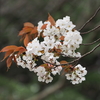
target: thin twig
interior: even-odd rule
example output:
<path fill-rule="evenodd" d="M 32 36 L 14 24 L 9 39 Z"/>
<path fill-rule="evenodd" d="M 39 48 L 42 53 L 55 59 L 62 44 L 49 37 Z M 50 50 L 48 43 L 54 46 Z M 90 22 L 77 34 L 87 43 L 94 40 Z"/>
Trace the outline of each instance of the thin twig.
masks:
<path fill-rule="evenodd" d="M 81 31 L 92 19 L 96 16 L 100 9 L 100 7 L 99 7 L 92 16 L 89 20 L 88 19 L 84 25 L 83 23 L 83 26 L 78 30 Z"/>
<path fill-rule="evenodd" d="M 100 41 L 100 38 L 99 38 L 93 42 L 89 43 L 84 43 L 80 44 L 86 46 L 91 45 L 99 41 Z"/>
<path fill-rule="evenodd" d="M 97 49 L 100 45 L 100 43 L 97 45 L 90 51 L 81 56 L 82 59 L 83 57 L 88 55 L 95 51 L 95 49 Z"/>
<path fill-rule="evenodd" d="M 53 63 L 51 63 L 42 59 L 45 63 L 48 63 L 56 67 L 59 66 L 69 65 L 75 63 L 77 61 L 78 61 L 85 56 L 86 56 L 90 54 L 96 49 L 100 46 L 100 42 L 99 44 L 95 46 L 92 50 L 86 53 L 80 57 L 70 62 L 62 64 L 59 64 L 57 65 Z"/>
<path fill-rule="evenodd" d="M 86 32 L 79 33 L 82 34 L 86 34 L 94 31 L 99 28 L 100 28 L 100 25 Z"/>
<path fill-rule="evenodd" d="M 78 61 L 85 56 L 89 55 L 90 54 L 96 49 L 100 46 L 100 42 L 99 44 L 95 46 L 92 50 L 86 53 L 80 57 L 70 62 L 63 64 L 57 65 L 55 66 L 60 66 L 67 65 L 71 64 L 77 61 Z"/>
<path fill-rule="evenodd" d="M 86 53 L 80 57 L 70 62 L 64 64 L 56 65 L 57 66 L 68 65 L 80 60 L 82 58 L 85 56 L 89 55 L 90 54 L 96 49 L 100 46 L 100 42 L 99 44 L 95 46 L 92 50 Z"/>

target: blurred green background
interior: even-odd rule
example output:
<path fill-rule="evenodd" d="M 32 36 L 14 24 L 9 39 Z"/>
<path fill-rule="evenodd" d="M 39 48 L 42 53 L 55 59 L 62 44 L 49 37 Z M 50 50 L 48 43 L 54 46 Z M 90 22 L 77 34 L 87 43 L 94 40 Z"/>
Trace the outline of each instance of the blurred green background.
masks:
<path fill-rule="evenodd" d="M 28 69 L 24 69 L 20 67 L 17 67 L 13 62 L 13 64 L 8 72 L 6 66 L 6 61 L 0 62 L 0 100 L 100 100 L 100 46 L 99 48 L 95 50 L 92 54 L 85 57 L 81 59 L 79 63 L 81 63 L 88 70 L 88 74 L 86 76 L 86 81 L 81 84 L 76 85 L 72 85 L 69 81 L 65 80 L 62 75 L 59 79 L 59 76 L 54 77 L 54 78 L 53 82 L 49 84 L 41 83 L 37 81 L 37 77 L 34 73 L 29 71 Z M 17 45 L 19 46 L 23 44 L 19 41 L 18 32 L 22 29 L 23 25 L 23 23 L 27 22 L 31 22 L 35 25 L 37 25 L 38 21 L 42 20 L 43 21 L 47 20 L 48 14 L 49 13 L 52 15 L 55 20 L 62 18 L 67 15 L 71 17 L 72 22 L 77 26 L 76 29 L 78 29 L 92 16 L 95 11 L 100 5 L 100 0 L 0 0 L 0 51 L 4 46 L 11 45 Z M 99 38 L 100 36 L 100 29 L 99 29 L 95 31 L 87 34 L 82 35 L 84 39 L 83 43 L 89 43 Z M 100 24 L 100 11 L 95 17 L 81 32 L 87 31 L 95 27 Z M 89 46 L 81 46 L 80 50 L 82 54 L 92 49 L 97 43 L 96 44 Z M 0 52 L 0 60 L 2 60 L 4 54 Z"/>

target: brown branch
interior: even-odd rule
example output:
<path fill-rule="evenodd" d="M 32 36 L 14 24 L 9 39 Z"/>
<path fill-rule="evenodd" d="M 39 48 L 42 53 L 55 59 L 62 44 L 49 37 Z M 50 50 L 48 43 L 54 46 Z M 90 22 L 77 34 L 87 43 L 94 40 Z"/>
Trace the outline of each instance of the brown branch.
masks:
<path fill-rule="evenodd" d="M 50 65 L 56 66 L 54 68 L 58 66 L 70 65 L 71 64 L 76 63 L 74 62 L 78 61 L 85 56 L 86 56 L 90 54 L 94 51 L 96 50 L 94 49 L 96 49 L 100 46 L 100 42 L 99 44 L 95 46 L 92 50 L 86 53 L 80 57 L 72 61 L 67 63 L 61 64 L 56 65 L 56 64 L 45 61 L 46 60 L 40 59 L 47 63 L 52 64 Z"/>
<path fill-rule="evenodd" d="M 90 54 L 94 51 L 96 50 L 94 49 L 96 49 L 100 46 L 100 42 L 99 44 L 95 46 L 92 50 L 86 53 L 79 58 L 76 59 L 70 62 L 63 64 L 60 65 L 66 65 L 71 64 L 77 61 L 78 61 L 85 56 L 89 55 Z"/>
<path fill-rule="evenodd" d="M 93 42 L 89 43 L 84 43 L 80 44 L 86 46 L 91 45 L 99 41 L 100 41 L 100 38 L 99 38 Z"/>
<path fill-rule="evenodd" d="M 83 24 L 83 26 L 78 30 L 81 31 L 92 19 L 96 16 L 100 9 L 100 7 L 99 7 L 92 16 L 93 17 L 89 17 L 91 18 L 85 22 L 87 23 Z"/>
<path fill-rule="evenodd" d="M 86 53 L 80 57 L 70 62 L 63 64 L 56 65 L 56 66 L 60 66 L 72 64 L 77 61 L 78 61 L 85 56 L 89 55 L 90 54 L 96 50 L 100 45 L 100 42 L 99 44 L 95 46 L 92 50 Z"/>
<path fill-rule="evenodd" d="M 82 59 L 83 57 L 88 55 L 95 51 L 100 45 L 100 43 L 97 45 L 90 51 L 81 56 Z"/>
<path fill-rule="evenodd" d="M 86 32 L 79 33 L 82 34 L 86 34 L 94 31 L 99 28 L 100 28 L 100 25 Z"/>
<path fill-rule="evenodd" d="M 58 82 L 57 82 L 53 85 L 49 86 L 39 93 L 32 97 L 25 100 L 42 100 L 48 96 L 49 95 L 53 93 L 62 88 L 65 82 L 65 80 L 64 76 L 61 76 Z"/>

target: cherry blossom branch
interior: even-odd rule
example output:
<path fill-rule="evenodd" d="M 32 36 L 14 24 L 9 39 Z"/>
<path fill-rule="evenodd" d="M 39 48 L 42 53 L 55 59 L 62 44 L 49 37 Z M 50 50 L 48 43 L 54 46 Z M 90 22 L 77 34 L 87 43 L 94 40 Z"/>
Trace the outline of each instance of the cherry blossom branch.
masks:
<path fill-rule="evenodd" d="M 100 28 L 100 25 L 98 25 L 98 26 L 86 32 L 82 32 L 81 34 L 86 34 L 94 31 L 99 28 Z"/>
<path fill-rule="evenodd" d="M 89 43 L 84 43 L 80 44 L 86 46 L 91 45 L 99 41 L 100 41 L 100 38 L 99 38 L 93 42 Z"/>
<path fill-rule="evenodd" d="M 83 23 L 83 26 L 78 30 L 80 31 L 93 19 L 97 14 L 100 10 L 100 7 L 99 7 L 92 16 L 89 20 L 88 19 L 84 25 Z"/>
<path fill-rule="evenodd" d="M 18 64 L 17 65 L 24 67 L 22 68 L 27 68 L 31 71 L 33 71 L 37 74 L 39 83 L 40 82 L 44 82 L 47 83 L 52 82 L 53 78 L 52 75 L 61 74 L 59 73 L 63 70 L 61 69 L 65 69 L 64 72 L 66 72 L 65 77 L 66 75 L 66 79 L 71 80 L 72 84 L 78 84 L 85 80 L 85 77 L 84 77 L 87 73 L 87 71 L 79 64 L 77 64 L 81 58 L 82 58 L 90 54 L 97 48 L 100 46 L 100 43 L 93 48 L 93 49 L 86 53 L 81 56 L 80 53 L 81 52 L 76 52 L 76 50 L 82 42 L 82 38 L 80 34 L 80 32 L 74 30 L 75 25 L 70 21 L 70 17 L 69 16 L 63 17 L 63 19 L 55 21 L 53 17 L 49 14 L 48 19 L 48 20 L 43 22 L 41 21 L 38 22 L 38 26 L 34 26 L 33 24 L 28 22 L 24 23 L 24 28 L 20 31 L 19 36 L 22 36 L 23 42 L 26 49 L 23 47 L 18 47 L 14 45 L 4 47 L 0 52 L 5 52 L 4 60 L 6 58 L 8 58 L 6 62 L 7 63 L 7 67 L 10 68 L 12 61 L 14 61 Z M 80 29 L 80 30 L 86 26 L 96 15 L 100 9 L 100 7 L 99 7 L 94 14 Z M 100 27 L 100 25 L 90 30 L 81 34 L 85 34 L 94 31 L 98 28 Z M 63 60 L 59 61 L 61 56 L 62 57 L 70 58 L 70 61 L 66 62 L 68 61 Z M 45 93 L 40 93 L 39 97 L 36 97 L 35 100 L 41 99 L 41 98 L 44 94 Z M 95 43 L 99 41 L 100 39 L 100 38 L 95 41 L 91 43 L 90 43 L 84 45 L 90 45 Z M 71 78 L 72 74 L 71 76 L 72 73 L 67 73 L 70 72 L 74 72 L 74 74 L 75 78 Z M 83 75 L 79 76 L 79 75 L 83 69 L 84 71 Z M 69 30 L 70 32 L 70 34 L 66 34 L 68 33 Z M 75 70 L 77 70 L 79 69 L 78 73 Z M 74 70 L 71 70 L 71 68 L 74 69 Z M 70 77 L 69 79 L 69 75 L 71 75 Z M 50 94 L 49 92 L 46 94 Z M 66 22 L 67 20 L 67 24 Z M 66 54 L 67 52 L 67 56 Z"/>
<path fill-rule="evenodd" d="M 60 66 L 72 64 L 76 62 L 77 61 L 78 61 L 85 56 L 89 55 L 90 54 L 96 50 L 100 45 L 100 42 L 99 44 L 95 46 L 92 50 L 84 54 L 80 57 L 70 62 L 62 64 L 57 65 L 53 63 L 51 63 L 42 59 L 45 63 L 48 63 L 52 65 L 58 67 L 56 66 Z"/>

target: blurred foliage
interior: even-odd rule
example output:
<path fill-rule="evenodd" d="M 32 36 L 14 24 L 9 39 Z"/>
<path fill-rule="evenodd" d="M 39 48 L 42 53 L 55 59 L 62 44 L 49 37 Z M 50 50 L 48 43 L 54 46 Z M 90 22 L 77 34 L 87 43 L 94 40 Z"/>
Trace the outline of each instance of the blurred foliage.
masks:
<path fill-rule="evenodd" d="M 2 76 L 0 76 L 0 100 L 25 100 L 25 98 L 32 96 L 37 92 L 39 88 L 37 84 L 33 83 L 35 84 L 30 83 L 32 84 L 25 85 L 18 82 L 17 81 L 8 79 Z"/>
<path fill-rule="evenodd" d="M 78 27 L 75 28 L 79 29 L 91 16 L 100 5 L 100 0 L 23 0 L 0 0 L 0 51 L 4 46 L 11 45 L 24 45 L 18 40 L 21 39 L 17 36 L 19 31 L 22 29 L 24 21 L 25 22 L 32 22 L 36 26 L 38 21 L 43 20 L 43 21 L 47 20 L 48 14 L 49 13 L 53 16 L 55 20 L 56 20 L 63 17 L 67 15 L 71 17 L 72 22 Z M 50 85 L 54 85 L 52 84 L 56 82 L 55 80 L 58 80 L 58 77 L 55 77 L 53 83 L 49 84 L 39 83 L 35 74 L 31 72 L 30 73 L 28 69 L 23 69 L 20 67 L 16 67 L 15 63 L 12 65 L 10 70 L 7 72 L 5 61 L 4 62 L 0 62 L 0 100 L 25 100 L 25 99 L 35 95 L 42 91 Z M 96 49 L 91 55 L 89 55 L 86 57 L 81 59 L 79 63 L 86 67 L 88 71 L 88 75 L 86 76 L 87 80 L 81 84 L 73 86 L 74 85 L 67 85 L 68 81 L 66 81 L 64 86 L 59 90 L 57 92 L 53 93 L 42 100 L 55 100 L 55 99 L 59 100 L 63 99 L 64 100 L 100 100 L 100 94 L 99 96 L 100 90 L 100 48 Z M 88 34 L 82 35 L 84 39 L 83 43 L 89 43 L 99 38 L 100 36 L 100 29 L 99 29 L 94 32 L 92 32 Z M 87 31 L 91 29 L 100 24 L 100 11 L 97 15 L 81 32 Z M 83 54 L 88 51 L 92 49 L 97 43 L 96 44 L 89 46 L 81 46 L 81 49 L 79 49 L 82 53 Z M 3 57 L 3 54 L 0 54 L 0 61 Z"/>
<path fill-rule="evenodd" d="M 45 100 L 55 100 L 55 99 L 59 100 L 63 99 L 64 100 L 95 100 L 93 99 L 98 100 L 100 99 L 100 94 L 99 96 L 100 90 L 100 81 L 97 80 L 100 80 L 100 72 L 97 72 L 93 71 L 89 73 L 86 78 L 87 78 L 87 81 L 83 82 L 82 84 L 76 85 L 71 85 L 71 84 L 68 86 L 65 85 L 61 90 L 59 90 L 56 92 L 47 97 L 48 98 L 42 99 Z M 5 76 L 0 76 L 0 100 L 24 100 L 29 97 L 33 96 L 38 92 L 40 88 L 38 84 L 39 83 L 33 82 L 32 82 L 26 85 L 14 80 L 12 80 L 9 78 L 3 77 Z M 96 94 L 96 98 L 95 96 Z"/>

